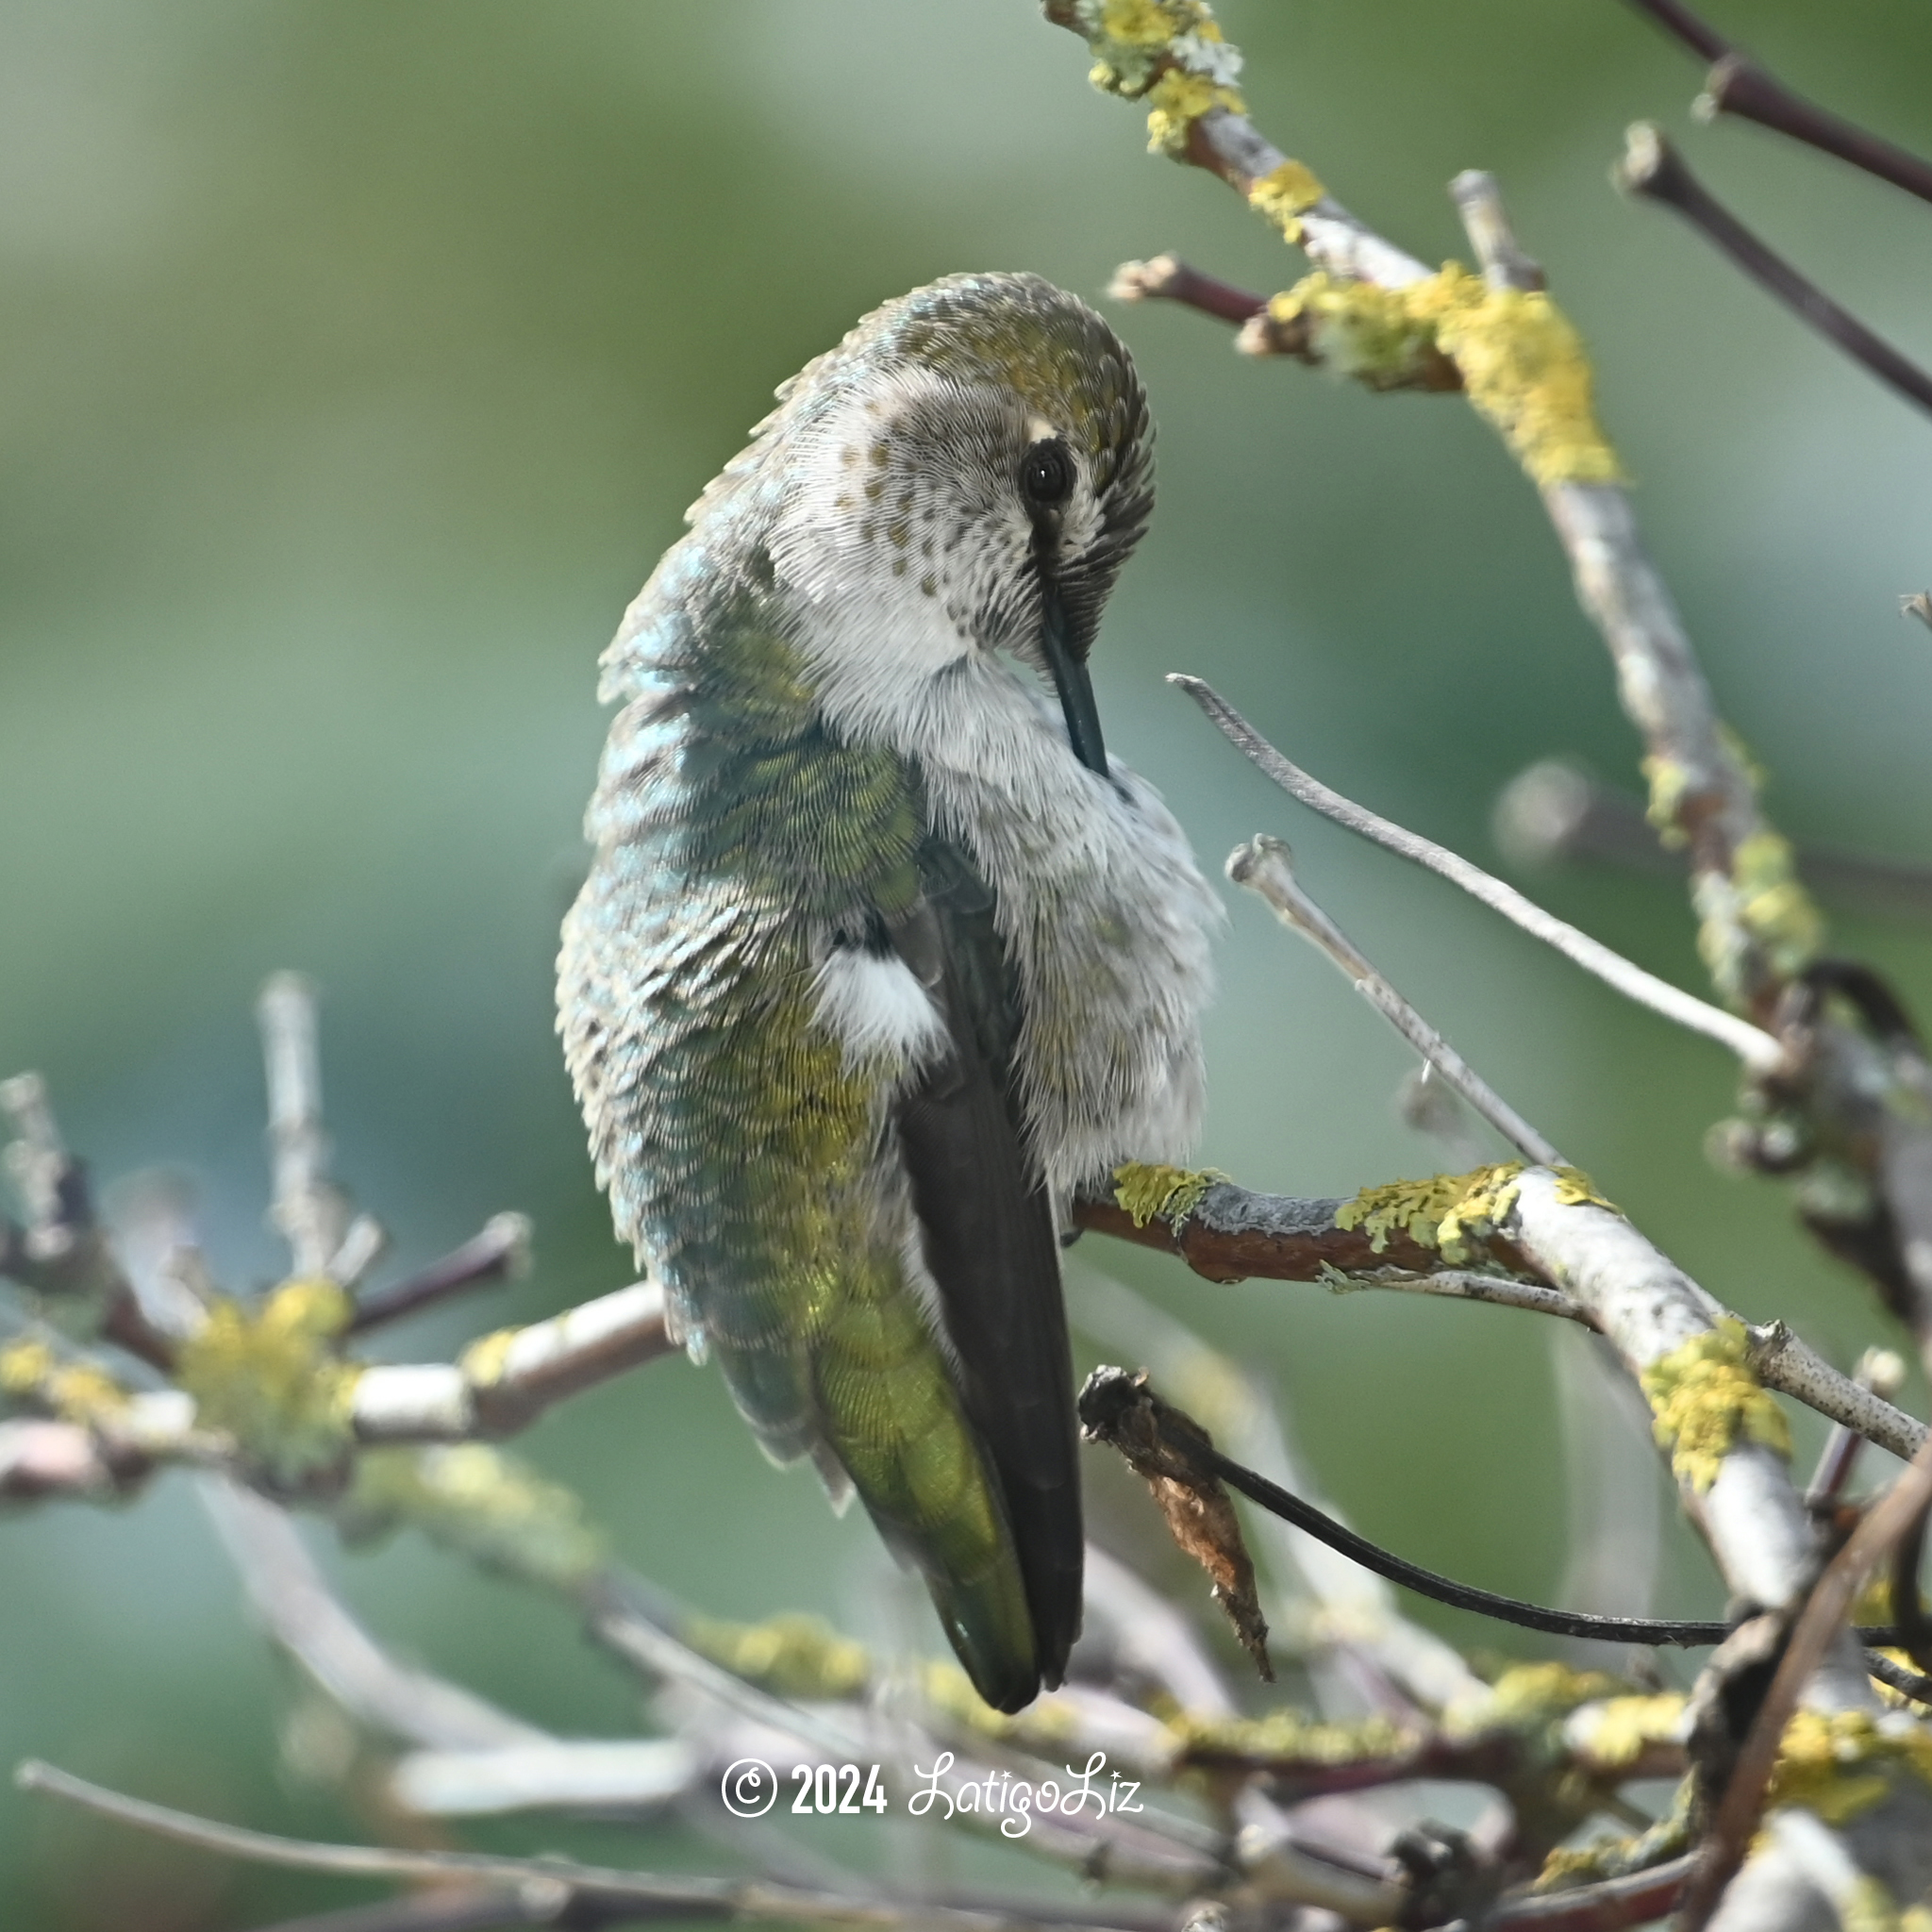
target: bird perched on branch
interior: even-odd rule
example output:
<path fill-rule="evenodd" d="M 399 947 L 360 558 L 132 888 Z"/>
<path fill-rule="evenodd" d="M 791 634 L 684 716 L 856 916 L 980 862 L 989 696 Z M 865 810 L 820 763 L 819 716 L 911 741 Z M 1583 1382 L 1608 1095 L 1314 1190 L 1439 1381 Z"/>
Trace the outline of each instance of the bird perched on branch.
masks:
<path fill-rule="evenodd" d="M 1178 1158 L 1196 1130 L 1204 1086 L 1197 1029 L 1217 905 L 1158 794 L 1106 752 L 1086 663 L 1104 601 L 1152 508 L 1146 401 L 1124 347 L 1091 309 L 1036 276 L 955 275 L 882 307 L 778 391 L 779 405 L 700 499 L 603 658 L 603 699 L 621 702 L 587 823 L 595 862 L 563 931 L 559 1029 L 616 1226 L 666 1293 L 674 1329 L 694 1357 L 716 1356 L 738 1406 L 774 1459 L 812 1458 L 837 1502 L 856 1491 L 891 1548 L 922 1571 L 949 1638 L 983 1698 L 1009 1712 L 1061 1678 L 1081 1618 L 1082 1543 L 1073 1380 L 1056 1238 L 1074 1190 L 1125 1158 Z"/>

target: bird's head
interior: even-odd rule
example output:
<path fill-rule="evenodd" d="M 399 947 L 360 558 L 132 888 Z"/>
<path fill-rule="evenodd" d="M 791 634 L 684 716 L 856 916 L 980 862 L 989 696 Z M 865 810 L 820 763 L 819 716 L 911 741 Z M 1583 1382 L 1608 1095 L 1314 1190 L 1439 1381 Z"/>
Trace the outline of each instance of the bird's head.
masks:
<path fill-rule="evenodd" d="M 765 427 L 766 447 L 780 458 L 781 502 L 769 547 L 777 573 L 825 618 L 819 649 L 839 655 L 846 671 L 889 684 L 935 675 L 978 652 L 1008 651 L 1049 676 L 1058 695 L 1074 755 L 1103 776 L 1108 768 L 1086 666 L 1104 600 L 1152 510 L 1151 428 L 1144 394 L 1124 344 L 1088 306 L 1031 275 L 951 276 L 882 307 L 781 391 L 782 406 Z"/>

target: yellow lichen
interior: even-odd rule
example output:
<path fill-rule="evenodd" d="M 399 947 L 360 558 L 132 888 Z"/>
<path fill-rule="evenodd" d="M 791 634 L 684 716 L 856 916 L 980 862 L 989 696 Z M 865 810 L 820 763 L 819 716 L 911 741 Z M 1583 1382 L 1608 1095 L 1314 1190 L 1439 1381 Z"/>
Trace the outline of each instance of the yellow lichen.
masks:
<path fill-rule="evenodd" d="M 1348 280 L 1318 271 L 1269 301 L 1268 313 L 1274 323 L 1306 336 L 1308 356 L 1335 374 L 1377 391 L 1431 386 L 1431 367 L 1442 368 L 1432 324 L 1412 312 L 1407 291 L 1383 289 L 1372 284 Z"/>
<path fill-rule="evenodd" d="M 1184 157 L 1192 123 L 1215 107 L 1245 111 L 1233 84 L 1241 67 L 1240 54 L 1224 40 L 1206 0 L 1075 0 L 1074 21 L 1096 58 L 1089 76 L 1095 88 L 1128 99 L 1148 99 L 1151 150 Z"/>
<path fill-rule="evenodd" d="M 1359 1227 L 1370 1235 L 1372 1252 L 1384 1253 L 1391 1233 L 1402 1230 L 1420 1244 L 1438 1249 L 1448 1261 L 1460 1262 L 1469 1258 L 1468 1243 L 1493 1230 L 1507 1216 L 1515 1200 L 1523 1164 L 1506 1163 L 1455 1175 L 1438 1175 L 1423 1180 L 1404 1180 L 1365 1189 L 1337 1211 L 1336 1224 L 1344 1229 Z"/>
<path fill-rule="evenodd" d="M 1291 158 L 1268 174 L 1250 182 L 1246 197 L 1250 205 L 1271 222 L 1289 242 L 1298 242 L 1303 233 L 1299 217 L 1318 205 L 1326 193 L 1324 185 L 1305 164 Z"/>
<path fill-rule="evenodd" d="M 1185 154 L 1193 125 L 1210 111 L 1219 108 L 1237 114 L 1246 110 L 1239 92 L 1206 76 L 1179 67 L 1169 67 L 1148 90 L 1148 151 L 1178 158 Z"/>
<path fill-rule="evenodd" d="M 1436 319 L 1438 346 L 1457 365 L 1472 403 L 1500 432 L 1532 480 L 1544 487 L 1561 483 L 1606 483 L 1623 480 L 1620 466 L 1593 414 L 1591 369 L 1577 332 L 1544 291 L 1494 288 L 1452 261 L 1436 275 L 1407 291 L 1416 313 Z"/>
<path fill-rule="evenodd" d="M 580 1500 L 569 1490 L 541 1478 L 514 1458 L 486 1444 L 463 1443 L 415 1450 L 373 1450 L 358 1458 L 353 1489 L 337 1512 L 345 1536 L 373 1538 L 406 1523 L 486 1568 L 566 1592 L 589 1581 L 604 1563 L 605 1548 L 601 1535 L 586 1522 Z"/>
<path fill-rule="evenodd" d="M 1401 1757 L 1419 1746 L 1421 1739 L 1377 1715 L 1357 1722 L 1324 1723 L 1292 1708 L 1282 1708 L 1255 1719 L 1180 1715 L 1167 1726 L 1167 1742 L 1177 1763 L 1210 1763 L 1218 1760 L 1317 1767 Z"/>
<path fill-rule="evenodd" d="M 1683 766 L 1674 759 L 1657 754 L 1643 758 L 1641 767 L 1647 784 L 1646 820 L 1658 835 L 1660 842 L 1673 850 L 1688 844 L 1688 834 L 1682 823 L 1682 814 L 1689 789 L 1689 776 Z"/>
<path fill-rule="evenodd" d="M 1604 1701 L 1589 1728 L 1585 1749 L 1592 1770 L 1618 1771 L 1636 1763 L 1649 1746 L 1681 1741 L 1686 1699 L 1678 1692 L 1611 1697 Z"/>
<path fill-rule="evenodd" d="M 1452 260 L 1434 275 L 1392 291 L 1317 274 L 1269 304 L 1277 324 L 1306 318 L 1318 358 L 1376 389 L 1426 386 L 1432 353 L 1453 361 L 1474 407 L 1497 428 L 1531 479 L 1540 485 L 1620 482 L 1621 468 L 1594 416 L 1590 365 L 1575 329 L 1544 291 L 1495 288 Z"/>
<path fill-rule="evenodd" d="M 1701 1493 L 1713 1485 L 1724 1459 L 1740 1440 L 1757 1442 L 1788 1457 L 1790 1452 L 1790 1430 L 1784 1414 L 1749 1368 L 1743 1324 L 1735 1317 L 1725 1317 L 1712 1329 L 1694 1336 L 1641 1372 L 1642 1390 L 1654 1412 L 1654 1435 L 1659 1446 L 1671 1451 L 1674 1474 Z"/>
<path fill-rule="evenodd" d="M 1589 1175 L 1580 1170 L 1570 1166 L 1560 1166 L 1551 1170 L 1556 1178 L 1555 1195 L 1559 1206 L 1596 1206 L 1616 1213 L 1615 1206 L 1599 1192 Z"/>
<path fill-rule="evenodd" d="M 1108 39 L 1137 47 L 1166 47 L 1175 35 L 1176 25 L 1159 0 L 1105 0 L 1100 9 L 1099 29 Z"/>
<path fill-rule="evenodd" d="M 1802 973 L 1816 958 L 1824 940 L 1824 921 L 1797 876 L 1790 845 L 1778 834 L 1767 828 L 1749 835 L 1733 853 L 1731 875 L 1737 897 L 1737 916 L 1765 955 L 1774 974 L 1783 979 Z"/>
<path fill-rule="evenodd" d="M 341 1359 L 335 1351 L 353 1313 L 353 1304 L 340 1286 L 325 1278 L 288 1281 L 253 1306 L 226 1299 L 215 1301 L 200 1329 L 181 1345 L 175 1379 L 196 1401 L 198 1424 L 231 1435 L 241 1454 L 278 1482 L 291 1483 L 339 1461 L 349 1446 L 351 1403 L 359 1367 Z"/>
<path fill-rule="evenodd" d="M 1863 1709 L 1825 1712 L 1800 1710 L 1787 1726 L 1766 1804 L 1767 1810 L 1788 1806 L 1804 1807 L 1830 1825 L 1842 1825 L 1884 1798 L 1901 1770 L 1932 1785 L 1932 1735 L 1917 1725 L 1900 1725 L 1897 1718 L 1881 1721 Z"/>
<path fill-rule="evenodd" d="M 88 1427 L 111 1419 L 127 1405 L 127 1393 L 104 1370 L 85 1361 L 64 1362 L 46 1342 L 27 1337 L 0 1349 L 0 1394 L 35 1403 L 62 1420 Z"/>
<path fill-rule="evenodd" d="M 691 1646 L 733 1673 L 784 1698 L 811 1700 L 837 1700 L 862 1697 L 872 1684 L 872 1661 L 863 1645 L 842 1637 L 819 1618 L 790 1612 L 751 1625 L 706 1618 L 692 1618 L 680 1632 Z"/>
<path fill-rule="evenodd" d="M 1902 1917 L 1890 1891 L 1881 1880 L 1869 1874 L 1862 1874 L 1834 1903 L 1841 1932 L 1903 1932 Z"/>
<path fill-rule="evenodd" d="M 1609 1837 L 1582 1847 L 1559 1847 L 1548 1854 L 1531 1890 L 1538 1894 L 1596 1883 L 1615 1874 L 1615 1866 L 1626 1856 L 1633 1840 L 1628 1837 Z"/>
<path fill-rule="evenodd" d="M 1622 1680 L 1604 1673 L 1576 1670 L 1558 1661 L 1514 1665 L 1504 1672 L 1485 1692 L 1454 1706 L 1444 1715 L 1443 1727 L 1447 1735 L 1467 1738 L 1499 1730 L 1532 1732 L 1558 1722 L 1581 1706 L 1614 1697 L 1625 1688 Z"/>
<path fill-rule="evenodd" d="M 0 1350 L 0 1393 L 19 1398 L 36 1395 L 55 1367 L 56 1359 L 52 1351 L 44 1342 L 24 1338 Z"/>
<path fill-rule="evenodd" d="M 466 1379 L 476 1389 L 491 1388 L 502 1379 L 510 1347 L 522 1331 L 515 1328 L 505 1328 L 486 1334 L 470 1343 L 460 1354 L 458 1362 Z"/>
<path fill-rule="evenodd" d="M 1113 1170 L 1115 1202 L 1128 1214 L 1137 1228 L 1158 1219 L 1168 1222 L 1175 1235 L 1179 1234 L 1210 1188 L 1229 1177 L 1216 1170 L 1188 1170 L 1172 1166 L 1128 1162 Z"/>

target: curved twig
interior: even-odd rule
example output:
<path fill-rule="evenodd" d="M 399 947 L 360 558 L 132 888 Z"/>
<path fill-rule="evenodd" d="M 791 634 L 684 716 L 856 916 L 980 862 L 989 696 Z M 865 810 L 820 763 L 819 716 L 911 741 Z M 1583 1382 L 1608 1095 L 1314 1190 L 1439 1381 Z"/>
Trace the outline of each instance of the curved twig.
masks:
<path fill-rule="evenodd" d="M 1755 1073 L 1770 1073 L 1785 1064 L 1785 1051 L 1773 1035 L 1653 975 L 1454 853 L 1352 802 L 1292 763 L 1204 680 L 1183 674 L 1170 674 L 1168 680 L 1189 695 L 1231 742 L 1280 788 L 1324 817 L 1444 877 L 1625 996 L 1678 1024 L 1724 1045 Z"/>

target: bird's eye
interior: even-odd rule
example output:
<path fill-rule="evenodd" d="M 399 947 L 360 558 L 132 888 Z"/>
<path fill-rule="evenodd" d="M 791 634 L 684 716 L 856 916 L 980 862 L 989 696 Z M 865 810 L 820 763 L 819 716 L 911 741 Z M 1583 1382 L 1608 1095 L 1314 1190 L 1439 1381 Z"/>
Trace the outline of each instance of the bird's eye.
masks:
<path fill-rule="evenodd" d="M 1022 462 L 1020 478 L 1023 493 L 1031 506 L 1041 508 L 1055 508 L 1064 504 L 1072 492 L 1075 475 L 1073 458 L 1063 441 L 1054 438 L 1037 441 L 1027 449 Z"/>

